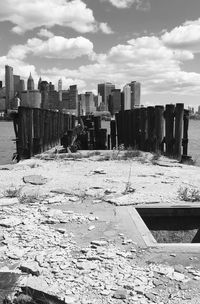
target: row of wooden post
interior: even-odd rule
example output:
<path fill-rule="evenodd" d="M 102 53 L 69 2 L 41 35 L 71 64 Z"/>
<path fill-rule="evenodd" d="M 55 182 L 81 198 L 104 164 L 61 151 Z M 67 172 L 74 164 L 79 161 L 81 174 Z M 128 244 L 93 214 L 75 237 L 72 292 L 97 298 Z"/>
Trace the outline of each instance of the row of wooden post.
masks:
<path fill-rule="evenodd" d="M 45 151 L 59 144 L 61 138 L 69 129 L 73 129 L 75 125 L 75 116 L 56 111 L 46 110 L 37 108 L 19 107 L 18 112 L 14 117 L 14 125 L 16 136 L 17 153 L 20 159 L 23 158 L 28 158 L 34 155 Z"/>
<path fill-rule="evenodd" d="M 184 104 L 180 103 L 175 105 L 169 103 L 165 108 L 162 106 L 136 108 L 132 110 L 121 111 L 115 115 L 116 119 L 111 121 L 111 147 L 112 149 L 123 144 L 126 148 L 130 147 L 144 151 L 157 152 L 165 153 L 167 156 L 178 157 L 182 155 L 187 155 L 188 151 L 188 133 L 189 111 L 184 109 Z"/>

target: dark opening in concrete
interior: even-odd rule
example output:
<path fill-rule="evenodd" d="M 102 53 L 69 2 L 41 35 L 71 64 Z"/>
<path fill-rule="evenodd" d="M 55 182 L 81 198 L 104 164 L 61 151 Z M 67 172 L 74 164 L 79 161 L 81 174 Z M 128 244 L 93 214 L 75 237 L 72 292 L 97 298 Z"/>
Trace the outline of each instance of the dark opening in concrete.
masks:
<path fill-rule="evenodd" d="M 186 207 L 174 208 L 173 207 L 167 208 L 141 208 L 136 208 L 136 209 L 140 215 L 146 225 L 151 232 L 155 239 L 159 243 L 200 243 L 200 208 L 190 208 Z"/>

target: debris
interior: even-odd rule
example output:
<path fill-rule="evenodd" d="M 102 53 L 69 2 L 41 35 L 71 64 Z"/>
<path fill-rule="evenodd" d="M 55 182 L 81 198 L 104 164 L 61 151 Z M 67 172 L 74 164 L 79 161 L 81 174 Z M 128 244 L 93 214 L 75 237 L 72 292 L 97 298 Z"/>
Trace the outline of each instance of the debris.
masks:
<path fill-rule="evenodd" d="M 43 185 L 47 183 L 47 178 L 45 178 L 40 175 L 31 175 L 23 177 L 24 184 L 25 183 L 29 183 L 35 185 Z"/>

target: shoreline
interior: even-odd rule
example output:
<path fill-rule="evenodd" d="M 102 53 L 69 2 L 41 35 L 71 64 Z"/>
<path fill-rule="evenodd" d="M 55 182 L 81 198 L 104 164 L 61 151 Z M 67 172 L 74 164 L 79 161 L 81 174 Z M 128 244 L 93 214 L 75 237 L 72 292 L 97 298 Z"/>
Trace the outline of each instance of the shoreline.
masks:
<path fill-rule="evenodd" d="M 185 204 L 178 195 L 180 187 L 185 187 L 199 189 L 200 181 L 200 173 L 197 167 L 180 164 L 176 161 L 162 157 L 156 159 L 152 154 L 135 151 L 85 151 L 73 154 L 55 154 L 53 150 L 39 156 L 11 165 L 0 166 L 0 193 L 1 215 L 0 223 L 2 231 L 0 250 L 0 262 L 2 266 L 0 272 L 13 272 L 19 275 L 19 284 L 54 295 L 68 303 L 117 303 L 123 299 L 127 303 L 160 303 L 171 294 L 176 295 L 170 299 L 170 303 L 177 303 L 177 287 L 193 285 L 192 299 L 197 299 L 200 288 L 197 284 L 197 271 L 200 267 L 200 253 L 165 251 L 161 253 L 149 248 L 143 249 L 137 234 L 121 210 L 126 210 L 126 206 L 132 207 L 141 205 L 158 204 Z M 182 288 L 178 295 L 183 303 L 192 303 L 191 299 L 186 302 L 187 289 Z M 184 265 L 179 273 L 177 265 Z M 166 286 L 166 282 L 171 284 L 171 288 Z"/>

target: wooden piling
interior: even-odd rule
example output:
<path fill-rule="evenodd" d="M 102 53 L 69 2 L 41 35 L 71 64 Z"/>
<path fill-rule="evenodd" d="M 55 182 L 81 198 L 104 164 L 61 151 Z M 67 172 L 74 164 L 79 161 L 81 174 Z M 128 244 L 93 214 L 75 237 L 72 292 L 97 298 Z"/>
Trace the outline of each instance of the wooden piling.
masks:
<path fill-rule="evenodd" d="M 183 139 L 182 143 L 183 147 L 183 155 L 186 156 L 188 155 L 188 135 L 189 119 L 189 110 L 184 110 L 184 118 L 183 133 Z"/>
<path fill-rule="evenodd" d="M 182 153 L 182 142 L 183 128 L 183 124 L 184 108 L 184 104 L 182 103 L 178 103 L 176 104 L 175 113 L 175 137 L 174 152 L 174 156 L 178 158 L 180 158 Z"/>
<path fill-rule="evenodd" d="M 166 104 L 166 108 L 164 116 L 165 116 L 165 136 L 166 152 L 166 156 L 173 156 L 174 148 L 174 116 L 175 106 L 172 104 L 168 104 L 167 106 Z"/>
<path fill-rule="evenodd" d="M 111 149 L 116 148 L 116 120 L 111 120 L 110 124 L 111 136 Z"/>
<path fill-rule="evenodd" d="M 141 131 L 140 136 L 140 147 L 142 151 L 146 151 L 147 147 L 146 148 L 147 142 L 147 109 L 145 108 L 140 108 L 140 133 Z"/>
<path fill-rule="evenodd" d="M 155 106 L 155 127 L 156 145 L 156 152 L 161 151 L 159 152 L 163 152 L 164 146 L 163 146 L 164 128 L 164 106 Z"/>

